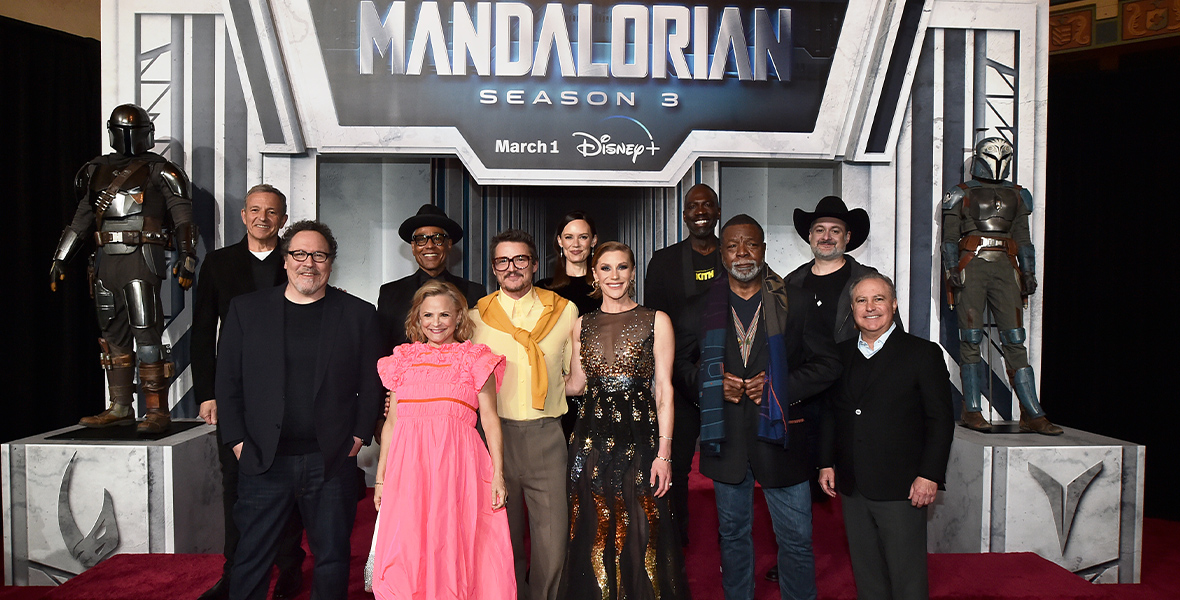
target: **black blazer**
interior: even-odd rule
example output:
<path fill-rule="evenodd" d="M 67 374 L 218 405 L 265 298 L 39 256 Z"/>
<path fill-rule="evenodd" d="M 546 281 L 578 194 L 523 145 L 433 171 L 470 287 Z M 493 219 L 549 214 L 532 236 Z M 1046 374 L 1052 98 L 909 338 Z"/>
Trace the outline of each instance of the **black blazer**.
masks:
<path fill-rule="evenodd" d="M 245 441 L 238 467 L 242 473 L 257 475 L 269 470 L 278 445 L 285 406 L 285 368 L 283 351 L 285 286 L 239 296 L 232 301 L 219 341 L 219 363 L 216 376 L 216 389 L 222 438 L 228 447 Z M 326 295 L 315 381 L 315 409 L 318 444 L 325 460 L 325 478 L 330 478 L 343 466 L 356 437 L 368 443 L 383 407 L 384 392 L 375 366 L 382 353 L 374 307 L 370 303 L 328 286 Z"/>
<path fill-rule="evenodd" d="M 870 500 L 906 500 L 915 477 L 921 476 L 940 484 L 945 483 L 945 473 L 954 432 L 951 390 L 948 372 L 939 345 L 895 329 L 878 353 L 866 360 L 857 347 L 858 337 L 838 345 L 845 372 L 831 397 L 821 436 L 820 467 L 835 467 L 838 491 L 847 495 L 857 491 Z"/>
<path fill-rule="evenodd" d="M 432 278 L 424 271 L 420 268 L 414 273 L 401 279 L 382 285 L 380 289 L 377 310 L 384 352 L 383 356 L 391 353 L 393 348 L 409 341 L 406 337 L 404 324 L 414 295 L 421 286 Z M 469 308 L 473 308 L 478 301 L 486 295 L 486 288 L 481 284 L 464 279 L 444 270 L 440 278 L 456 286 L 466 297 Z"/>
<path fill-rule="evenodd" d="M 836 313 L 833 331 L 834 340 L 838 343 L 858 337 L 859 333 L 851 316 L 851 300 L 850 296 L 852 283 L 864 275 L 877 272 L 876 268 L 866 265 L 862 265 L 851 256 L 846 254 L 845 259 L 850 265 L 850 276 L 841 293 L 840 301 L 836 308 Z M 815 262 L 814 259 L 799 267 L 783 278 L 786 283 L 802 287 L 805 280 Z M 893 321 L 900 329 L 904 330 L 899 312 L 895 311 Z"/>
<path fill-rule="evenodd" d="M 729 484 L 741 483 L 749 465 L 757 482 L 767 487 L 780 487 L 798 484 L 811 478 L 813 471 L 806 455 L 807 428 L 814 425 L 803 421 L 802 411 L 789 409 L 788 448 L 756 439 L 759 407 L 746 397 L 738 404 L 724 403 L 726 434 L 720 456 L 700 455 L 700 472 L 709 478 Z M 787 318 L 783 333 L 788 355 L 788 392 L 791 403 L 800 402 L 826 389 L 840 376 L 840 365 L 830 333 L 811 312 L 815 302 L 813 294 L 795 286 L 787 285 Z M 697 364 L 700 354 L 699 341 L 703 336 L 703 312 L 706 295 L 702 295 L 684 310 L 681 326 L 676 329 L 677 347 L 674 365 L 674 379 L 687 389 L 698 389 Z M 726 339 L 728 344 L 737 343 L 731 324 Z M 713 285 L 728 285 L 726 276 Z"/>
<path fill-rule="evenodd" d="M 693 266 L 691 240 L 687 239 L 657 251 L 652 256 L 646 268 L 643 305 L 666 313 L 674 325 L 678 324 L 681 314 L 691 301 L 701 294 L 698 289 Z M 719 249 L 715 256 L 715 268 L 718 275 L 722 272 Z"/>
<path fill-rule="evenodd" d="M 216 344 L 219 321 L 223 321 L 228 313 L 230 302 L 234 297 L 256 291 L 251 262 L 255 260 L 248 250 L 247 241 L 244 236 L 241 242 L 207 253 L 202 264 L 194 291 L 194 304 L 190 343 L 190 351 L 195 399 L 198 404 L 214 398 L 216 358 Z M 286 284 L 287 280 L 281 254 L 277 248 L 262 262 L 274 268 L 274 285 Z"/>

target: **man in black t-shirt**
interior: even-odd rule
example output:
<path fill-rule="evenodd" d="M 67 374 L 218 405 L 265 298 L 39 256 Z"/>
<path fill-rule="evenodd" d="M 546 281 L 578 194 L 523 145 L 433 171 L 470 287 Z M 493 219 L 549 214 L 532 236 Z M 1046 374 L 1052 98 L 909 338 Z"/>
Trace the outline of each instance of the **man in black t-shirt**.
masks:
<path fill-rule="evenodd" d="M 706 184 L 697 184 L 690 188 L 684 198 L 683 221 L 690 234 L 688 238 L 654 253 L 645 271 L 644 305 L 664 312 L 669 315 L 674 327 L 680 328 L 680 317 L 683 310 L 692 300 L 703 294 L 721 271 L 719 244 L 715 231 L 720 215 L 717 193 Z M 700 428 L 700 420 L 696 389 L 687 389 L 675 382 L 674 397 L 675 415 L 672 445 L 672 473 L 671 506 L 681 537 L 681 544 L 687 544 L 688 498 L 688 478 Z"/>

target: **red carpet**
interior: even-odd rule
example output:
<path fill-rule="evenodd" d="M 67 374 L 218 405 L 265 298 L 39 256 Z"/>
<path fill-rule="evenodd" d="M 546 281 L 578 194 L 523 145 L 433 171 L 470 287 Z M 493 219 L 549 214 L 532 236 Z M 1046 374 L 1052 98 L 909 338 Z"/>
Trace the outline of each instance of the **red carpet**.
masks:
<path fill-rule="evenodd" d="M 1033 554 L 939 554 L 929 556 L 931 598 L 951 600 L 1096 599 L 1127 600 L 1180 599 L 1180 523 L 1146 518 L 1144 528 L 1142 582 L 1138 585 L 1094 585 Z M 221 555 L 117 555 L 59 587 L 0 588 L 0 600 L 131 600 L 194 599 L 219 578 L 222 561 Z M 692 508 L 691 542 L 686 557 L 691 589 L 696 600 L 718 600 L 722 598 L 712 483 L 695 473 L 690 485 Z M 820 599 L 852 600 L 855 592 L 838 504 L 830 502 L 814 506 L 814 545 Z M 768 514 L 758 491 L 756 502 L 755 540 L 758 580 L 755 596 L 760 600 L 778 599 L 777 586 L 761 577 L 774 562 L 774 546 Z M 348 598 L 358 600 L 373 598 L 362 590 L 362 568 L 369 546 L 375 512 L 370 501 L 361 502 L 353 537 L 353 575 Z M 311 582 L 311 557 L 305 562 L 305 583 Z M 307 584 L 298 600 L 311 598 Z"/>

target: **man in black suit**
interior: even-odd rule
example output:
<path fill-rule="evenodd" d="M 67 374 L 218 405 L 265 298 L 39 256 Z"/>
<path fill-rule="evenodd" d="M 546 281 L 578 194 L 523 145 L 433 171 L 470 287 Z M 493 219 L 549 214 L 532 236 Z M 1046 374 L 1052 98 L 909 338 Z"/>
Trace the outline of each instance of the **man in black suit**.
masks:
<path fill-rule="evenodd" d="M 264 598 L 280 529 L 295 506 L 301 512 L 315 560 L 313 598 L 343 598 L 347 596 L 351 531 L 355 519 L 357 496 L 355 455 L 372 434 L 384 395 L 375 365 L 382 352 L 373 305 L 327 285 L 338 246 L 329 229 L 321 223 L 303 220 L 290 227 L 281 240 L 288 285 L 239 296 L 231 302 L 219 343 L 216 391 L 224 444 L 230 446 L 239 461 L 239 496 L 233 515 L 241 534 L 231 580 L 230 598 L 236 600 Z"/>
<path fill-rule="evenodd" d="M 403 222 L 399 229 L 399 236 L 411 245 L 413 255 L 419 267 L 415 273 L 401 279 L 384 284 L 380 288 L 377 311 L 387 355 L 396 346 L 407 342 L 404 325 L 415 292 L 430 279 L 439 279 L 451 283 L 465 295 L 470 309 L 486 294 L 486 288 L 482 285 L 451 274 L 447 269 L 449 254 L 453 244 L 463 239 L 464 232 L 461 226 L 449 217 L 439 208 L 431 204 L 424 204 L 416 215 Z"/>
<path fill-rule="evenodd" d="M 719 250 L 725 271 L 684 314 L 678 336 L 674 375 L 691 389 L 697 389 L 701 411 L 701 473 L 713 480 L 719 520 L 723 587 L 727 600 L 752 600 L 754 591 L 754 550 L 751 535 L 755 481 L 762 486 L 778 545 L 779 587 L 783 598 L 816 598 L 814 557 L 811 544 L 811 499 L 808 481 L 812 473 L 805 455 L 806 421 L 789 408 L 826 388 L 839 377 L 840 366 L 830 332 L 814 317 L 815 297 L 797 287 L 788 285 L 764 264 L 765 246 L 763 228 L 747 214 L 731 218 L 722 230 Z"/>
<path fill-rule="evenodd" d="M 200 407 L 200 416 L 209 424 L 218 426 L 217 405 L 214 393 L 218 324 L 225 319 L 232 299 L 240 295 L 286 283 L 282 257 L 276 250 L 279 232 L 287 220 L 286 198 L 282 192 L 268 184 L 258 184 L 248 191 L 241 214 L 247 233 L 240 242 L 208 253 L 201 268 L 195 291 L 194 312 L 190 345 L 194 392 Z M 228 598 L 229 584 L 239 533 L 232 519 L 232 511 L 237 498 L 238 462 L 230 449 L 221 443 L 221 429 L 218 425 L 219 456 L 223 481 L 223 504 L 225 519 L 223 575 L 215 585 L 201 595 L 197 600 L 223 600 Z M 302 526 L 297 513 L 293 513 L 289 523 L 284 527 L 275 561 L 280 573 L 273 593 L 275 599 L 290 598 L 298 594 L 302 581 L 301 567 L 305 554 L 301 546 Z"/>
<path fill-rule="evenodd" d="M 720 216 L 718 197 L 714 190 L 706 184 L 696 184 L 689 189 L 684 198 L 683 221 L 690 234 L 687 239 L 655 252 L 647 265 L 644 289 L 644 305 L 669 314 L 674 327 L 678 327 L 683 309 L 707 290 L 710 283 L 722 272 L 715 229 Z M 684 546 L 688 544 L 688 481 L 700 427 L 700 418 L 696 390 L 674 385 L 674 428 L 671 454 L 672 472 L 671 507 Z"/>
<path fill-rule="evenodd" d="M 838 345 L 845 371 L 829 405 L 822 436 L 820 486 L 833 498 L 839 489 L 858 598 L 928 599 L 926 544 L 927 506 L 934 501 L 939 484 L 944 483 L 954 426 L 949 377 L 940 346 L 898 330 L 892 321 L 898 305 L 892 280 L 878 273 L 868 273 L 853 285 L 851 303 L 859 337 Z"/>

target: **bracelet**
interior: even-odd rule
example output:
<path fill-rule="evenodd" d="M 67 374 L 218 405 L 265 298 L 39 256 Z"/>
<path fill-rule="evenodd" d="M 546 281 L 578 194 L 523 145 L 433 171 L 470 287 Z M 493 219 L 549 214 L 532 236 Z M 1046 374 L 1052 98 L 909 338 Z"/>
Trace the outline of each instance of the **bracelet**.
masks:
<path fill-rule="evenodd" d="M 383 482 L 375 482 L 375 486 L 383 485 Z"/>
<path fill-rule="evenodd" d="M 670 464 L 672 460 L 668 458 L 666 458 L 657 454 L 655 457 L 656 459 L 664 461 Z"/>
<path fill-rule="evenodd" d="M 659 435 L 658 438 L 670 441 L 672 441 L 673 438 L 671 436 L 667 436 Z"/>

